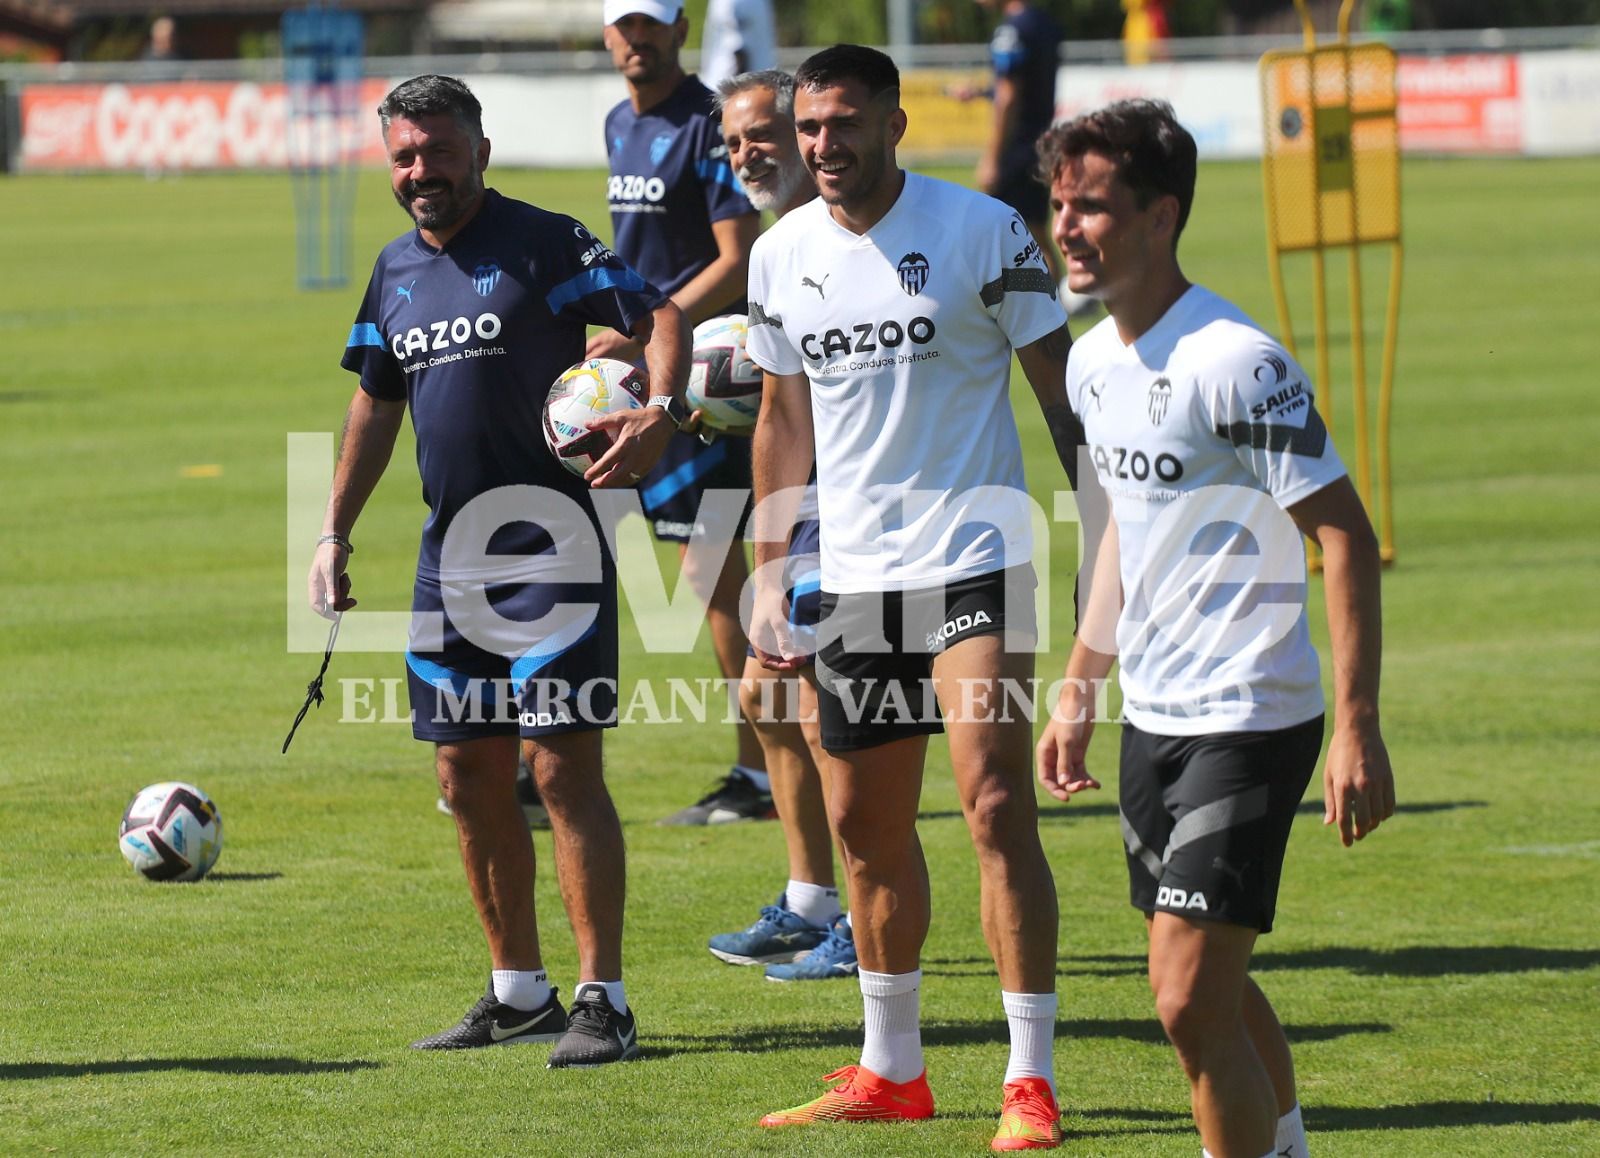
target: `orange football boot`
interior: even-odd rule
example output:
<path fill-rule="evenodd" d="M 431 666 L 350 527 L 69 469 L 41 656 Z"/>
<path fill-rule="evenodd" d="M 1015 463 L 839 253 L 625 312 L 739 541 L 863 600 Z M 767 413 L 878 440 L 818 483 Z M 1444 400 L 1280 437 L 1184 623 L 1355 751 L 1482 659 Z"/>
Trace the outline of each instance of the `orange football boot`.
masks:
<path fill-rule="evenodd" d="M 934 1103 L 924 1072 L 908 1083 L 893 1083 L 858 1065 L 849 1065 L 825 1076 L 824 1081 L 839 1083 L 820 1097 L 799 1106 L 765 1115 L 759 1122 L 762 1127 L 773 1127 L 835 1121 L 891 1121 L 924 1119 L 934 1116 Z"/>
<path fill-rule="evenodd" d="M 1003 1107 L 998 1131 L 991 1144 L 991 1150 L 998 1151 L 1057 1148 L 1062 1144 L 1064 1136 L 1060 1123 L 1060 1111 L 1047 1080 L 1035 1077 L 1024 1077 L 1005 1084 Z"/>

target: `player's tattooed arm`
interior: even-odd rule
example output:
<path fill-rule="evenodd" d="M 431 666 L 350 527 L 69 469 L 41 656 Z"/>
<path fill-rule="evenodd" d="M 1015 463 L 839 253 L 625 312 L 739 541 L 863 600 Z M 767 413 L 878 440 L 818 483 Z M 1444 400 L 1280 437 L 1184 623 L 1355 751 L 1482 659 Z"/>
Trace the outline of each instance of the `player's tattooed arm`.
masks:
<path fill-rule="evenodd" d="M 1060 402 L 1043 405 L 1043 415 L 1055 449 L 1069 480 L 1069 485 L 1076 489 L 1078 478 L 1078 452 L 1084 445 L 1085 433 L 1083 424 L 1067 403 Z"/>
<path fill-rule="evenodd" d="M 1068 404 L 1065 387 L 1066 362 L 1071 346 L 1071 335 L 1064 322 L 1059 328 L 1016 351 L 1019 360 L 1039 403 L 1056 452 L 1072 486 L 1077 486 L 1077 458 L 1084 441 L 1084 426 Z"/>
<path fill-rule="evenodd" d="M 804 661 L 790 634 L 781 576 L 789 539 L 804 489 L 815 462 L 815 433 L 812 421 L 809 381 L 803 373 L 783 375 L 765 371 L 761 405 L 752 439 L 752 473 L 755 507 L 751 522 L 756 566 L 753 576 L 754 596 L 748 635 L 750 643 L 762 665 L 775 670 L 795 670 Z"/>

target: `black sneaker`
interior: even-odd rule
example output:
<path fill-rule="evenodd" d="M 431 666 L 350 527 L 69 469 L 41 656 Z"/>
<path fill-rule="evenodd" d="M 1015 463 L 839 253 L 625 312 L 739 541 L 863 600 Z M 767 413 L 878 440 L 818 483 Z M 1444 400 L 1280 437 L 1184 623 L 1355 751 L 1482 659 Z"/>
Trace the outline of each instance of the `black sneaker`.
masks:
<path fill-rule="evenodd" d="M 499 1002 L 493 994 L 492 981 L 489 990 L 467 1013 L 457 1025 L 431 1036 L 412 1042 L 410 1048 L 422 1050 L 444 1050 L 555 1041 L 561 1038 L 566 1027 L 567 1015 L 553 988 L 547 1002 L 537 1011 L 525 1011 Z"/>
<path fill-rule="evenodd" d="M 777 815 L 770 791 L 758 788 L 752 780 L 735 769 L 717 783 L 711 792 L 694 804 L 657 822 L 662 825 L 677 826 L 715 825 L 750 820 L 776 819 Z"/>
<path fill-rule="evenodd" d="M 612 1005 L 602 985 L 579 985 L 575 994 L 565 1033 L 551 1053 L 547 1064 L 549 1068 L 590 1067 L 630 1060 L 639 1056 L 636 1020 L 631 1008 L 625 1013 L 618 1013 Z"/>
<path fill-rule="evenodd" d="M 550 828 L 549 816 L 535 785 L 528 765 L 519 758 L 519 763 L 515 787 L 518 801 L 523 811 L 526 821 L 532 829 L 546 830 Z M 437 799 L 436 806 L 438 811 L 446 815 L 453 814 L 449 804 L 442 796 Z"/>

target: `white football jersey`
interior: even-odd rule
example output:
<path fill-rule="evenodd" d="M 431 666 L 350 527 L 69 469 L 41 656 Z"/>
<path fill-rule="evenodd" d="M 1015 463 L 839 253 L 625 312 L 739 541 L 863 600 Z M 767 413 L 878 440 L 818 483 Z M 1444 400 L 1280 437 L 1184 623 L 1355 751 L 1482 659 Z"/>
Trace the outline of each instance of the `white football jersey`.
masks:
<path fill-rule="evenodd" d="M 750 264 L 747 351 L 754 362 L 775 374 L 805 373 L 810 382 L 821 520 L 821 564 L 824 589 L 838 594 L 928 588 L 1026 563 L 1031 559 L 1031 513 L 1009 392 L 1011 353 L 1066 324 L 1041 253 L 1018 214 L 998 201 L 949 183 L 908 173 L 902 193 L 888 213 L 863 236 L 838 226 L 820 197 L 787 214 L 755 242 Z"/>
<path fill-rule="evenodd" d="M 1324 711 L 1317 656 L 1308 636 L 1304 542 L 1285 510 L 1346 474 L 1318 412 L 1307 375 L 1279 344 L 1230 303 L 1196 285 L 1132 345 L 1124 345 L 1111 318 L 1103 321 L 1072 346 L 1067 373 L 1068 400 L 1083 422 L 1096 479 L 1109 495 L 1118 527 L 1124 605 L 1117 632 L 1126 719 L 1143 731 L 1164 735 L 1273 730 L 1304 722 Z"/>

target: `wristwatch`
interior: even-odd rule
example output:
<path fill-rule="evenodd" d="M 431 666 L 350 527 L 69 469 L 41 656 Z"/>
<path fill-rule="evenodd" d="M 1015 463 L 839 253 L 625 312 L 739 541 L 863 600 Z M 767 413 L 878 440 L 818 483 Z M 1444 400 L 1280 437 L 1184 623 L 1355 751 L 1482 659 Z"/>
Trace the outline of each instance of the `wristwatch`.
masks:
<path fill-rule="evenodd" d="M 647 400 L 646 405 L 661 408 L 673 422 L 680 430 L 689 417 L 689 411 L 683 400 L 674 394 L 651 395 Z"/>

